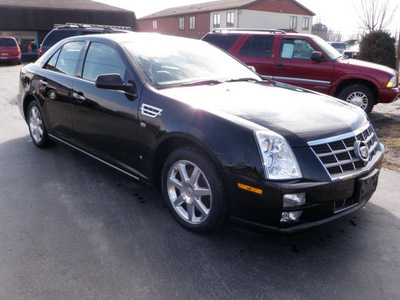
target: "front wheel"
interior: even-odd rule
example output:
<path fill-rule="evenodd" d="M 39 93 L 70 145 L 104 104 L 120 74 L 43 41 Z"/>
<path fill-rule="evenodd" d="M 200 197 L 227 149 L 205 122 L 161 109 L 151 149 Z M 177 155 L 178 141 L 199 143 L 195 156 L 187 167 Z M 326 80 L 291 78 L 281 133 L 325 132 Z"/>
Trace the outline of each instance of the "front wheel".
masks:
<path fill-rule="evenodd" d="M 172 213 L 179 223 L 185 228 L 195 232 L 204 232 L 213 230 L 220 226 L 226 214 L 226 198 L 222 181 L 213 164 L 204 154 L 193 149 L 185 148 L 180 148 L 171 153 L 168 157 L 164 165 L 162 173 L 162 188 L 164 197 Z"/>
<path fill-rule="evenodd" d="M 339 93 L 339 98 L 359 107 L 365 111 L 368 115 L 371 112 L 376 102 L 376 98 L 368 87 L 364 85 L 360 84 L 354 84 L 346 87 Z"/>
<path fill-rule="evenodd" d="M 47 147 L 49 140 L 46 128 L 43 119 L 42 113 L 39 104 L 34 100 L 30 102 L 28 108 L 27 121 L 29 128 L 31 138 L 34 144 L 41 148 Z"/>

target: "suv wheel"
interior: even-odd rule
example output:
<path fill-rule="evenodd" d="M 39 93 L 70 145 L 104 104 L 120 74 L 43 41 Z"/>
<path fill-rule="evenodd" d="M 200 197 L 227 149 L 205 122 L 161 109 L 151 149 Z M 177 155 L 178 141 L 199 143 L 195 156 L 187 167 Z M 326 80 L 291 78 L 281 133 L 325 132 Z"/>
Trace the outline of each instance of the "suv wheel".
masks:
<path fill-rule="evenodd" d="M 371 112 L 376 102 L 376 100 L 373 94 L 370 89 L 366 86 L 361 84 L 354 84 L 346 87 L 339 93 L 339 98 L 359 107 L 365 111 L 368 115 Z"/>
<path fill-rule="evenodd" d="M 165 162 L 162 173 L 162 186 L 163 194 L 169 208 L 174 216 L 181 225 L 187 229 L 196 232 L 203 232 L 210 231 L 217 228 L 222 222 L 225 216 L 226 208 L 226 199 L 222 180 L 212 162 L 203 154 L 193 149 L 185 148 L 180 148 L 171 153 Z"/>

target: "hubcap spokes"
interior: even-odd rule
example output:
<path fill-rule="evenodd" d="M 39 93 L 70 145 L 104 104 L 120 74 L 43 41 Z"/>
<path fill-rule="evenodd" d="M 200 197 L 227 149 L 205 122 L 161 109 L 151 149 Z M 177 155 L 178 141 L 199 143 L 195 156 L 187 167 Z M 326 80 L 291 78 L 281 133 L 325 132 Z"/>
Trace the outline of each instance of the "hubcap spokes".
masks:
<path fill-rule="evenodd" d="M 199 167 L 189 161 L 180 160 L 171 167 L 168 175 L 167 186 L 169 197 L 173 207 L 180 217 L 192 224 L 198 224 L 203 222 L 208 216 L 210 212 L 212 201 L 212 195 L 210 186 L 204 174 Z"/>
<path fill-rule="evenodd" d="M 347 97 L 346 101 L 363 109 L 364 110 L 367 108 L 368 104 L 368 99 L 367 95 L 361 92 L 353 92 Z"/>
<path fill-rule="evenodd" d="M 40 113 L 37 107 L 33 106 L 30 111 L 29 114 L 29 125 L 32 136 L 32 137 L 36 143 L 40 142 L 43 136 L 43 125 Z"/>

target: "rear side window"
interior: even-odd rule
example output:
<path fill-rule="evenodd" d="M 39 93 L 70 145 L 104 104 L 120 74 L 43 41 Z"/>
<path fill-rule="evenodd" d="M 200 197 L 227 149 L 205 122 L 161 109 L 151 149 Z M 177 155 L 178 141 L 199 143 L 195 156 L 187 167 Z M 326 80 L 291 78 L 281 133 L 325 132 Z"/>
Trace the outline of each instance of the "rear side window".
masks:
<path fill-rule="evenodd" d="M 253 35 L 247 40 L 240 51 L 239 55 L 241 56 L 256 57 L 271 57 L 271 54 L 274 41 L 274 36 L 264 35 Z"/>
<path fill-rule="evenodd" d="M 92 42 L 90 46 L 86 57 L 83 71 L 82 78 L 92 81 L 95 81 L 98 75 L 110 73 L 118 73 L 124 81 L 125 77 L 126 68 L 117 51 L 110 46 L 102 43 Z"/>
<path fill-rule="evenodd" d="M 76 67 L 81 51 L 85 44 L 85 42 L 71 42 L 65 44 L 62 49 L 57 51 L 50 59 L 44 68 L 69 75 L 73 76 L 75 72 Z"/>
<path fill-rule="evenodd" d="M 5 47 L 16 47 L 17 45 L 16 41 L 14 39 L 6 38 L 1 38 L 0 41 L 0 46 Z"/>
<path fill-rule="evenodd" d="M 232 46 L 241 34 L 208 34 L 202 39 L 205 41 L 215 45 L 216 46 L 226 51 L 228 51 Z"/>
<path fill-rule="evenodd" d="M 78 33 L 77 32 L 76 30 L 53 30 L 48 34 L 43 42 L 43 46 L 50 47 L 52 46 L 61 40 L 68 37 L 74 36 Z"/>

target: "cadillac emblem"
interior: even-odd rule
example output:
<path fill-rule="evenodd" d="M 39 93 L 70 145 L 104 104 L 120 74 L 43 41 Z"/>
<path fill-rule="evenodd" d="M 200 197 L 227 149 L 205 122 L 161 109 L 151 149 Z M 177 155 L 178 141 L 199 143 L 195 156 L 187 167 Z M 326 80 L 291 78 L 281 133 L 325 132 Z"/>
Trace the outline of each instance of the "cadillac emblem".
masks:
<path fill-rule="evenodd" d="M 368 147 L 366 143 L 362 141 L 356 141 L 354 144 L 354 152 L 357 158 L 361 159 L 362 161 L 367 162 L 370 160 L 370 155 Z"/>

